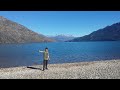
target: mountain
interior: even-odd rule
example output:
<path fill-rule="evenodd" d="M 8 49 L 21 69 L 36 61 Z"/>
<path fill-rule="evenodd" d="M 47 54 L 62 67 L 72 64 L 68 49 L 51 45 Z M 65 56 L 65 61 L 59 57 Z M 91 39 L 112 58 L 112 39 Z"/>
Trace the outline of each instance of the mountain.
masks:
<path fill-rule="evenodd" d="M 120 22 L 118 23 L 113 24 L 110 26 L 106 26 L 105 28 L 97 30 L 98 31 L 95 31 L 88 35 L 82 36 L 84 37 L 79 37 L 72 40 L 69 40 L 69 42 L 74 42 L 87 41 L 119 41 L 120 39 Z"/>
<path fill-rule="evenodd" d="M 0 17 L 0 43 L 24 43 L 39 42 L 51 42 L 55 40 L 50 39 L 45 36 L 41 34 L 39 34 L 35 32 L 34 32 L 31 30 L 22 25 L 7 19 L 1 16 Z"/>
<path fill-rule="evenodd" d="M 71 35 L 64 35 L 60 34 L 62 35 L 50 36 L 48 36 L 48 37 L 57 41 L 58 42 L 62 42 L 74 39 L 75 37 Z"/>

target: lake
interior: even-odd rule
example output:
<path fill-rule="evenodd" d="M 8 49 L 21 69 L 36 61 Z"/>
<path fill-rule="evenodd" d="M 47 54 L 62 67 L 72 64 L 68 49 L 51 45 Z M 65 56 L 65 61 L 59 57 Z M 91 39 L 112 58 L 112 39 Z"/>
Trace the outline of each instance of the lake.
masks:
<path fill-rule="evenodd" d="M 108 60 L 116 59 L 120 59 L 120 41 L 105 41 L 103 42 L 63 42 L 45 43 L 38 43 L 20 44 L 0 44 L 0 67 L 5 68 L 9 67 L 26 66 L 42 64 L 43 60 L 43 53 L 39 53 L 38 50 L 44 50 L 45 47 L 49 47 L 50 59 L 49 63 L 53 64 L 54 63 L 71 63 L 76 62 L 91 61 Z"/>

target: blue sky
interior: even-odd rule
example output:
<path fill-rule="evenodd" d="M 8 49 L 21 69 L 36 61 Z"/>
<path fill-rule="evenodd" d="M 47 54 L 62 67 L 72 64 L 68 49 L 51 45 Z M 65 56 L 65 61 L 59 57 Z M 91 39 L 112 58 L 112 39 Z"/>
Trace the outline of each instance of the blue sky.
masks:
<path fill-rule="evenodd" d="M 9 19 L 10 20 L 14 21 L 25 26 L 30 29 L 38 33 L 46 35 L 54 35 L 63 34 L 68 35 L 81 36 L 89 34 L 92 32 L 105 27 L 108 25 L 112 25 L 114 23 L 120 22 L 120 11 L 0 11 L 0 16 L 3 16 Z"/>

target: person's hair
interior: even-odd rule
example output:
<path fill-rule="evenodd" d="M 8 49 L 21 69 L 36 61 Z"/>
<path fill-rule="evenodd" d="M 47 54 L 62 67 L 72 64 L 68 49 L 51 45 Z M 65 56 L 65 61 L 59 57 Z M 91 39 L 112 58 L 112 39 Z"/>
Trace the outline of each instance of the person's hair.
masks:
<path fill-rule="evenodd" d="M 48 49 L 46 46 L 45 50 Z"/>

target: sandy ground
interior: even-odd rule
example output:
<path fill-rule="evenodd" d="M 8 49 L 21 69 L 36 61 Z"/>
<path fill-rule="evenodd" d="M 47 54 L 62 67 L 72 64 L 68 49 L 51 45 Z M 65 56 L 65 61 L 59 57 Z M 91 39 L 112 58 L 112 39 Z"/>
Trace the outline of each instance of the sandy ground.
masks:
<path fill-rule="evenodd" d="M 48 66 L 49 70 L 42 71 L 42 65 L 38 65 L 27 67 L 21 67 L 5 68 L 0 68 L 0 79 L 120 79 L 120 60 L 110 60 L 106 61 L 102 61 L 86 62 L 74 63 L 58 64 L 49 64 Z"/>

